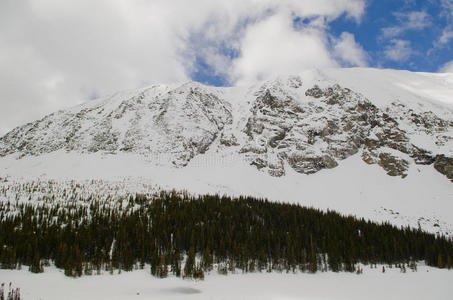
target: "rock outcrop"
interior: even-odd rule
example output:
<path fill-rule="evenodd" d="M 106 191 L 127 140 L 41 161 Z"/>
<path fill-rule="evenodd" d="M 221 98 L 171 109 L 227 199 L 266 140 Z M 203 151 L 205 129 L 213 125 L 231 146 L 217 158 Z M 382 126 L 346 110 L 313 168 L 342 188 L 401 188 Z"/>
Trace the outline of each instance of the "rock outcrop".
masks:
<path fill-rule="evenodd" d="M 453 181 L 453 162 L 451 145 L 453 140 L 453 115 L 439 116 L 430 111 L 412 108 L 397 100 L 385 107 L 375 105 L 372 100 L 350 89 L 334 83 L 321 86 L 311 83 L 306 85 L 300 77 L 293 76 L 268 82 L 243 93 L 237 103 L 251 103 L 240 110 L 233 110 L 234 104 L 222 88 L 209 87 L 192 82 L 173 87 L 160 85 L 134 91 L 119 93 L 108 98 L 90 102 L 81 106 L 51 114 L 40 120 L 16 128 L 0 138 L 0 156 L 15 154 L 19 157 L 48 153 L 59 150 L 87 153 L 97 152 L 113 154 L 118 153 L 132 153 L 144 156 L 157 163 L 169 162 L 178 168 L 187 165 L 194 157 L 210 150 L 217 153 L 232 152 L 240 155 L 251 165 L 273 176 L 284 176 L 290 168 L 299 173 L 312 174 L 324 169 L 337 168 L 341 161 L 353 155 L 359 155 L 365 163 L 378 165 L 390 176 L 406 177 L 411 165 L 433 165 L 435 169 Z"/>

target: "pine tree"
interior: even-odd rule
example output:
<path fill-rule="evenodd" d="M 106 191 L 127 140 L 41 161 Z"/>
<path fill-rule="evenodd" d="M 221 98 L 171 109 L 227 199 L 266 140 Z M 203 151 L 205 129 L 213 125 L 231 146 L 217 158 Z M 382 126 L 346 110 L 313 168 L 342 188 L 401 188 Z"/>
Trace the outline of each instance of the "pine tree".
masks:
<path fill-rule="evenodd" d="M 44 271 L 41 265 L 39 253 L 40 252 L 36 251 L 35 252 L 32 263 L 29 268 L 30 272 L 35 273 L 41 273 Z"/>
<path fill-rule="evenodd" d="M 437 263 L 437 267 L 440 268 L 444 268 L 444 264 L 442 254 L 440 253 L 438 254 Z"/>
<path fill-rule="evenodd" d="M 185 263 L 184 270 L 184 277 L 191 277 L 193 276 L 195 260 L 195 253 L 194 248 L 195 247 L 191 246 L 188 253 L 187 259 Z"/>
<path fill-rule="evenodd" d="M 312 252 L 310 256 L 309 265 L 309 271 L 312 273 L 316 273 L 318 269 L 318 265 L 317 258 L 315 252 Z"/>
<path fill-rule="evenodd" d="M 168 273 L 168 267 L 165 260 L 165 255 L 162 254 L 160 257 L 160 259 L 158 267 L 156 276 L 163 278 L 167 277 Z"/>

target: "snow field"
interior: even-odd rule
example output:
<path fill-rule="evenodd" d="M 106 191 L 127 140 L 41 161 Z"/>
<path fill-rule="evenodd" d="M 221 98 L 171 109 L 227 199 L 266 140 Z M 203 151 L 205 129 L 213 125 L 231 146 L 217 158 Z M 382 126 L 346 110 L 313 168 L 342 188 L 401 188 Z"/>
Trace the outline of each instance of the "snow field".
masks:
<path fill-rule="evenodd" d="M 21 288 L 21 297 L 26 300 L 35 299 L 50 300 L 111 299 L 201 299 L 219 299 L 230 300 L 246 299 L 269 300 L 322 299 L 342 299 L 353 300 L 357 299 L 384 300 L 425 299 L 450 300 L 453 292 L 453 272 L 446 270 L 428 267 L 419 264 L 418 271 L 414 272 L 408 269 L 406 273 L 401 273 L 399 268 L 385 266 L 386 273 L 382 273 L 382 265 L 376 268 L 364 267 L 363 274 L 359 275 L 352 273 L 335 273 L 331 272 L 311 274 L 305 273 L 261 273 L 220 275 L 213 273 L 206 276 L 204 281 L 185 280 L 174 277 L 159 279 L 150 275 L 148 266 L 144 269 L 112 275 L 108 274 L 85 276 L 78 278 L 72 278 L 64 276 L 63 271 L 50 267 L 46 268 L 45 272 L 40 274 L 34 274 L 25 270 L 0 270 L 0 282 L 12 282 L 13 286 Z"/>

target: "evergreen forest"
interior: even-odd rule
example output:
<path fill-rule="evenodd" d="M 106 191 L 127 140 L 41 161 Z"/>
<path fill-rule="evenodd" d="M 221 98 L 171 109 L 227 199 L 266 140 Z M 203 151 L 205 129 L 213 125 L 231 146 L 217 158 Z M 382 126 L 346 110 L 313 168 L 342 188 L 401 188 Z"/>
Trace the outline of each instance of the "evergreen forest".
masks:
<path fill-rule="evenodd" d="M 205 272 L 215 271 L 225 275 L 231 272 L 292 272 L 343 271 L 360 273 L 359 264 L 372 265 L 406 266 L 416 269 L 416 262 L 423 261 L 430 266 L 449 269 L 453 267 L 453 241 L 443 236 L 435 235 L 411 228 L 398 228 L 387 223 L 379 224 L 349 216 L 344 216 L 332 211 L 322 211 L 293 204 L 277 203 L 249 197 L 231 197 L 215 195 L 194 196 L 173 191 L 158 193 L 152 196 L 136 195 L 121 199 L 121 204 L 114 207 L 98 202 L 95 198 L 87 197 L 84 205 L 64 204 L 57 203 L 51 206 L 42 206 L 27 202 L 12 204 L 6 201 L 0 203 L 0 267 L 10 269 L 26 267 L 32 272 L 42 272 L 51 262 L 70 276 L 90 275 L 102 272 L 127 271 L 150 266 L 152 275 L 163 277 L 173 274 L 179 277 L 204 278 Z"/>

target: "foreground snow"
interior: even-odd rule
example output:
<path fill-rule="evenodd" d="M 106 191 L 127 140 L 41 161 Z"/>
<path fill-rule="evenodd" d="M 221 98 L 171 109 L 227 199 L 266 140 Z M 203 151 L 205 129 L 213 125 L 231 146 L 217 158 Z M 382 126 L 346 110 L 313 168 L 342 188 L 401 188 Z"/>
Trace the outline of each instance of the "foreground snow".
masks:
<path fill-rule="evenodd" d="M 22 299 L 41 299 L 46 300 L 59 299 L 209 299 L 273 299 L 277 300 L 304 299 L 403 299 L 450 299 L 453 292 L 453 271 L 432 268 L 420 265 L 416 273 L 408 269 L 407 273 L 401 273 L 399 268 L 386 268 L 386 272 L 382 274 L 382 267 L 378 266 L 375 270 L 365 266 L 363 275 L 329 272 L 325 273 L 309 274 L 264 273 L 224 275 L 212 274 L 207 276 L 204 281 L 184 280 L 172 277 L 164 279 L 153 278 L 146 269 L 112 275 L 108 274 L 88 276 L 75 279 L 64 276 L 63 272 L 54 268 L 47 268 L 44 274 L 33 274 L 25 270 L 0 270 L 0 282 L 12 282 L 14 287 L 20 287 Z"/>

